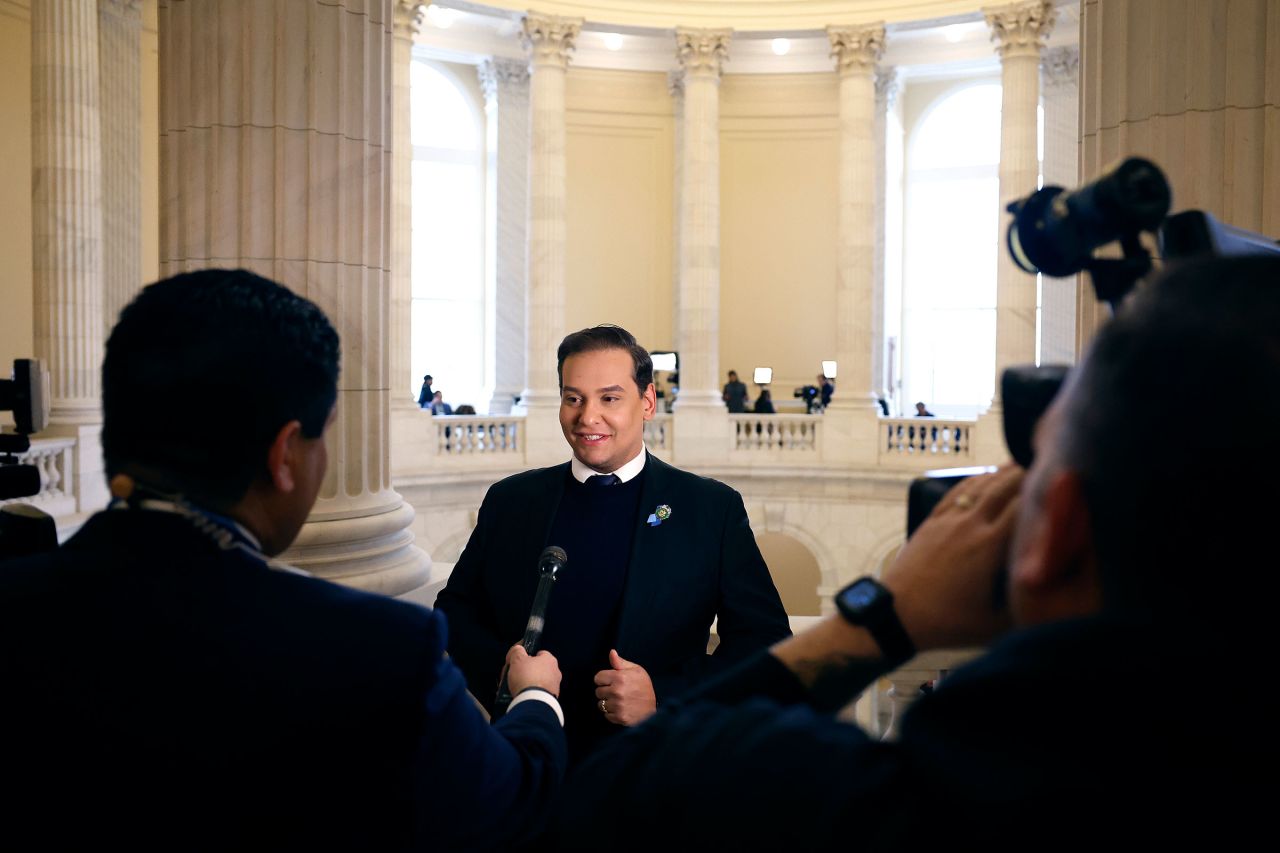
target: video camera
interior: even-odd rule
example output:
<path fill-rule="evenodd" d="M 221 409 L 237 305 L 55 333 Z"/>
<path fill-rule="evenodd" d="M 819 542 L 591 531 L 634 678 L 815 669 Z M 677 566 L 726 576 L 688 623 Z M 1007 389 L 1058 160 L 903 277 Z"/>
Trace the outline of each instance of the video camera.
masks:
<path fill-rule="evenodd" d="M 1151 255 L 1140 241 L 1141 232 L 1156 232 L 1161 259 L 1168 261 L 1207 255 L 1226 256 L 1280 252 L 1280 241 L 1220 223 L 1207 212 L 1191 210 L 1168 216 L 1172 195 L 1166 176 L 1153 162 L 1132 156 L 1093 182 L 1069 193 L 1059 186 L 1047 186 L 1007 206 L 1014 216 L 1007 233 L 1007 245 L 1014 262 L 1027 273 L 1061 277 L 1088 271 L 1097 299 L 1108 303 L 1114 313 L 1136 285 L 1154 267 Z M 1062 365 L 1028 365 L 1008 368 L 1001 377 L 1004 439 L 1014 461 L 1029 468 L 1033 460 L 1031 437 L 1036 424 L 1066 379 L 1070 368 Z M 967 477 L 994 469 L 962 468 L 931 471 L 911 483 L 908 495 L 907 537 L 911 535 L 951 487 Z M 1120 258 L 1097 258 L 1092 252 L 1117 241 L 1124 255 Z"/>
<path fill-rule="evenodd" d="M 793 397 L 799 399 L 804 399 L 807 412 L 812 413 L 814 409 L 818 406 L 819 389 L 815 386 L 811 385 L 805 385 L 794 390 Z"/>
<path fill-rule="evenodd" d="M 19 457 L 30 449 L 29 435 L 44 429 L 47 418 L 44 396 L 44 375 L 39 361 L 34 359 L 19 359 L 14 361 L 12 379 L 0 381 L 0 411 L 14 412 L 15 432 L 0 432 L 0 501 L 33 496 L 42 490 L 41 474 L 37 466 L 19 463 Z M 27 504 L 7 504 L 0 508 L 0 560 L 52 549 L 57 545 L 56 526 L 51 516 Z"/>

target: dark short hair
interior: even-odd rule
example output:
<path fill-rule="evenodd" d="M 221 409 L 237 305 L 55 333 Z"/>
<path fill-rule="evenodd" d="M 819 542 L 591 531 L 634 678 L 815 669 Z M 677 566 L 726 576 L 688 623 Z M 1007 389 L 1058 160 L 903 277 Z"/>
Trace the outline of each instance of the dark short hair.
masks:
<path fill-rule="evenodd" d="M 336 399 L 340 351 L 338 335 L 322 311 L 312 302 L 267 279 L 245 270 L 211 269 L 177 275 L 146 287 L 123 311 L 108 340 L 102 371 L 103 416 L 102 443 L 108 477 L 133 464 L 160 472 L 168 486 L 198 500 L 223 506 L 241 499 L 255 477 L 265 472 L 267 450 L 283 425 L 297 419 L 305 437 L 320 437 Z"/>
<path fill-rule="evenodd" d="M 653 381 L 653 367 L 649 352 L 639 344 L 631 333 L 619 326 L 607 324 L 588 328 L 567 335 L 560 344 L 557 353 L 557 372 L 559 384 L 563 389 L 563 368 L 565 360 L 570 356 L 586 352 L 613 349 L 625 350 L 631 356 L 633 363 L 633 378 L 642 396 Z"/>
<path fill-rule="evenodd" d="M 1246 622 L 1240 599 L 1255 597 L 1262 583 L 1275 585 L 1269 560 L 1258 561 L 1254 555 L 1271 553 L 1277 487 L 1262 463 L 1280 430 L 1280 257 L 1194 260 L 1171 268 L 1141 291 L 1102 329 L 1067 389 L 1057 445 L 1062 463 L 1080 475 L 1089 509 L 1106 608 L 1158 618 L 1205 618 L 1209 609 L 1220 619 Z"/>

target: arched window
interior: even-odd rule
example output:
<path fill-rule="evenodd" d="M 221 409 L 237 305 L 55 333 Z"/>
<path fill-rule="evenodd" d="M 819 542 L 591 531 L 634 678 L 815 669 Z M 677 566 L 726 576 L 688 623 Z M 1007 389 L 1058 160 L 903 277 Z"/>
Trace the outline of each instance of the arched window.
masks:
<path fill-rule="evenodd" d="M 433 374 L 435 386 L 452 406 L 468 403 L 485 412 L 489 396 L 485 391 L 484 230 L 484 145 L 483 112 L 473 96 L 447 67 L 416 59 L 411 66 L 410 86 L 412 161 L 412 337 L 411 358 L 414 396 L 423 375 Z"/>
<path fill-rule="evenodd" d="M 995 388 L 996 280 L 999 186 L 1001 86 L 985 82 L 956 89 L 930 106 L 910 136 L 906 161 L 902 308 L 903 406 L 909 412 L 915 401 L 924 401 L 936 413 L 960 416 L 977 414 L 993 399 Z"/>

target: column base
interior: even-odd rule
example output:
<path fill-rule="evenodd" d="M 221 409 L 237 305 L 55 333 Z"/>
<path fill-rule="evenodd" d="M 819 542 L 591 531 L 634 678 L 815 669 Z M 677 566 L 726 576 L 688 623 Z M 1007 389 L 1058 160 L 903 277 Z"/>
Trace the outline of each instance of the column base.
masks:
<path fill-rule="evenodd" d="M 674 436 L 673 461 L 684 466 L 721 463 L 728 461 L 733 436 L 727 409 L 719 394 L 705 392 L 694 395 L 687 395 L 682 392 L 673 407 Z"/>
<path fill-rule="evenodd" d="M 426 584 L 430 573 L 430 557 L 413 543 L 414 537 L 410 529 L 415 512 L 402 498 L 392 491 L 393 504 L 376 507 L 364 514 L 345 517 L 315 518 L 307 521 L 293 544 L 279 559 L 320 578 L 361 590 L 394 596 L 401 595 Z"/>

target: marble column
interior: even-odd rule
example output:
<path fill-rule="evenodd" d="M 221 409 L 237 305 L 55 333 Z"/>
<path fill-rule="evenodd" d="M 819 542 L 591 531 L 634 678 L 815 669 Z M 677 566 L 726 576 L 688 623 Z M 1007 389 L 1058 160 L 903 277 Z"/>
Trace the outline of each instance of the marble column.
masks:
<path fill-rule="evenodd" d="M 528 217 L 526 379 L 520 402 L 526 413 L 526 460 L 533 465 L 563 460 L 566 451 L 555 414 L 559 399 L 555 353 L 565 333 L 566 243 L 566 173 L 565 78 L 571 54 L 583 20 L 531 13 L 523 19 L 522 39 L 530 56 L 530 115 Z"/>
<path fill-rule="evenodd" d="M 33 304 L 35 353 L 49 373 L 50 428 L 41 434 L 77 437 L 74 484 L 78 510 L 84 513 L 101 507 L 106 501 L 100 449 L 100 369 L 103 352 L 103 272 L 102 164 L 97 0 L 44 0 L 31 7 Z"/>
<path fill-rule="evenodd" d="M 100 102 L 102 152 L 104 308 L 102 314 L 104 333 L 109 335 L 121 310 L 142 287 L 141 228 L 142 207 L 141 202 L 141 0 L 98 0 L 99 36 Z"/>
<path fill-rule="evenodd" d="M 390 211 L 393 0 L 268 0 L 235 4 L 160 0 L 159 13 L 161 165 L 161 267 L 164 275 L 210 266 L 244 267 L 277 280 L 319 304 L 343 338 L 336 420 L 328 432 L 329 468 L 315 508 L 285 560 L 324 578 L 388 594 L 404 593 L 424 583 L 430 561 L 412 542 L 413 511 L 392 488 L 389 463 Z"/>
<path fill-rule="evenodd" d="M 889 288 L 887 255 L 891 244 L 887 220 L 888 210 L 888 116 L 895 108 L 901 88 L 901 80 L 896 68 L 888 68 L 877 72 L 874 83 L 876 99 L 873 128 L 875 178 L 873 219 L 874 223 L 874 248 L 873 252 L 871 338 L 872 342 L 871 365 L 872 391 L 888 399 L 892 391 L 887 363 L 889 356 L 886 335 L 886 295 Z"/>
<path fill-rule="evenodd" d="M 1090 0 L 1081 6 L 1080 134 L 1081 140 L 1080 183 L 1092 181 L 1125 156 L 1143 156 L 1161 166 L 1172 188 L 1173 210 L 1202 209 L 1230 225 L 1275 237 L 1280 235 L 1280 5 L 1272 0 L 1199 0 L 1174 4 L 1162 0 Z M 1082 286 L 1078 334 L 1082 346 L 1109 313 Z"/>
<path fill-rule="evenodd" d="M 426 4 L 412 0 L 395 0 L 393 25 L 391 100 L 391 145 L 390 324 L 389 344 L 390 382 L 390 405 L 393 410 L 417 409 L 417 393 L 421 378 L 411 375 L 412 321 L 412 145 L 410 129 L 410 76 L 413 40 L 420 30 L 425 16 Z"/>
<path fill-rule="evenodd" d="M 1041 72 L 1044 111 L 1043 184 L 1061 186 L 1071 190 L 1078 185 L 1079 139 L 1078 131 L 1079 93 L 1079 48 L 1074 45 L 1047 50 L 1043 56 Z M 1077 290 L 1082 286 L 1092 295 L 1092 286 L 1078 276 L 1055 278 L 1042 278 L 1040 362 L 1046 364 L 1070 364 L 1076 361 L 1076 320 Z"/>
<path fill-rule="evenodd" d="M 681 256 L 683 221 L 682 217 L 683 203 L 684 86 L 683 71 L 673 70 L 667 73 L 668 90 L 671 95 L 673 104 L 673 232 L 672 275 L 673 291 L 672 340 L 677 347 L 682 340 L 683 304 L 681 298 Z"/>
<path fill-rule="evenodd" d="M 680 392 L 675 405 L 677 411 L 695 407 L 725 410 L 720 389 L 719 353 L 720 275 L 719 85 L 722 63 L 727 59 L 731 29 L 678 29 L 676 33 L 677 53 L 683 73 L 682 143 L 679 158 L 682 180 L 680 221 L 678 297 L 682 311 L 678 349 L 680 357 Z"/>
<path fill-rule="evenodd" d="M 1006 367 L 1034 363 L 1036 356 L 1036 278 L 1016 268 L 1004 244 L 1008 217 L 1003 211 L 1008 203 L 1036 191 L 1039 172 L 1037 141 L 1037 109 L 1039 102 L 1039 70 L 1041 50 L 1057 15 L 1049 0 L 1032 0 L 983 10 L 1001 59 L 1002 72 L 1001 148 L 999 170 L 1000 228 L 998 242 L 996 321 L 996 397 L 992 406 L 999 406 L 999 378 Z"/>
<path fill-rule="evenodd" d="M 487 198 L 487 249 L 488 301 L 493 392 L 489 407 L 490 413 L 509 413 L 525 384 L 527 271 L 526 246 L 528 207 L 529 129 L 529 70 L 527 61 L 495 58 L 486 61 L 477 69 L 486 100 L 488 141 Z"/>
<path fill-rule="evenodd" d="M 829 409 L 873 408 L 881 380 L 873 371 L 875 284 L 875 263 L 876 213 L 882 206 L 876 203 L 877 154 L 884 154 L 874 137 L 876 119 L 875 67 L 883 51 L 885 33 L 883 23 L 868 26 L 827 28 L 839 78 L 840 146 L 837 238 L 838 242 L 838 275 L 836 299 L 838 390 Z"/>
<path fill-rule="evenodd" d="M 875 464 L 879 410 L 875 400 L 882 381 L 873 352 L 883 345 L 874 330 L 882 327 L 883 301 L 876 298 L 878 288 L 875 280 L 876 216 L 884 212 L 877 195 L 877 157 L 885 153 L 874 137 L 878 128 L 883 137 L 883 122 L 877 122 L 876 65 L 883 51 L 885 34 L 883 24 L 827 28 L 839 81 L 839 142 L 837 244 L 837 285 L 835 307 L 837 377 L 836 392 L 824 415 L 821 436 L 823 459 L 843 464 Z"/>

